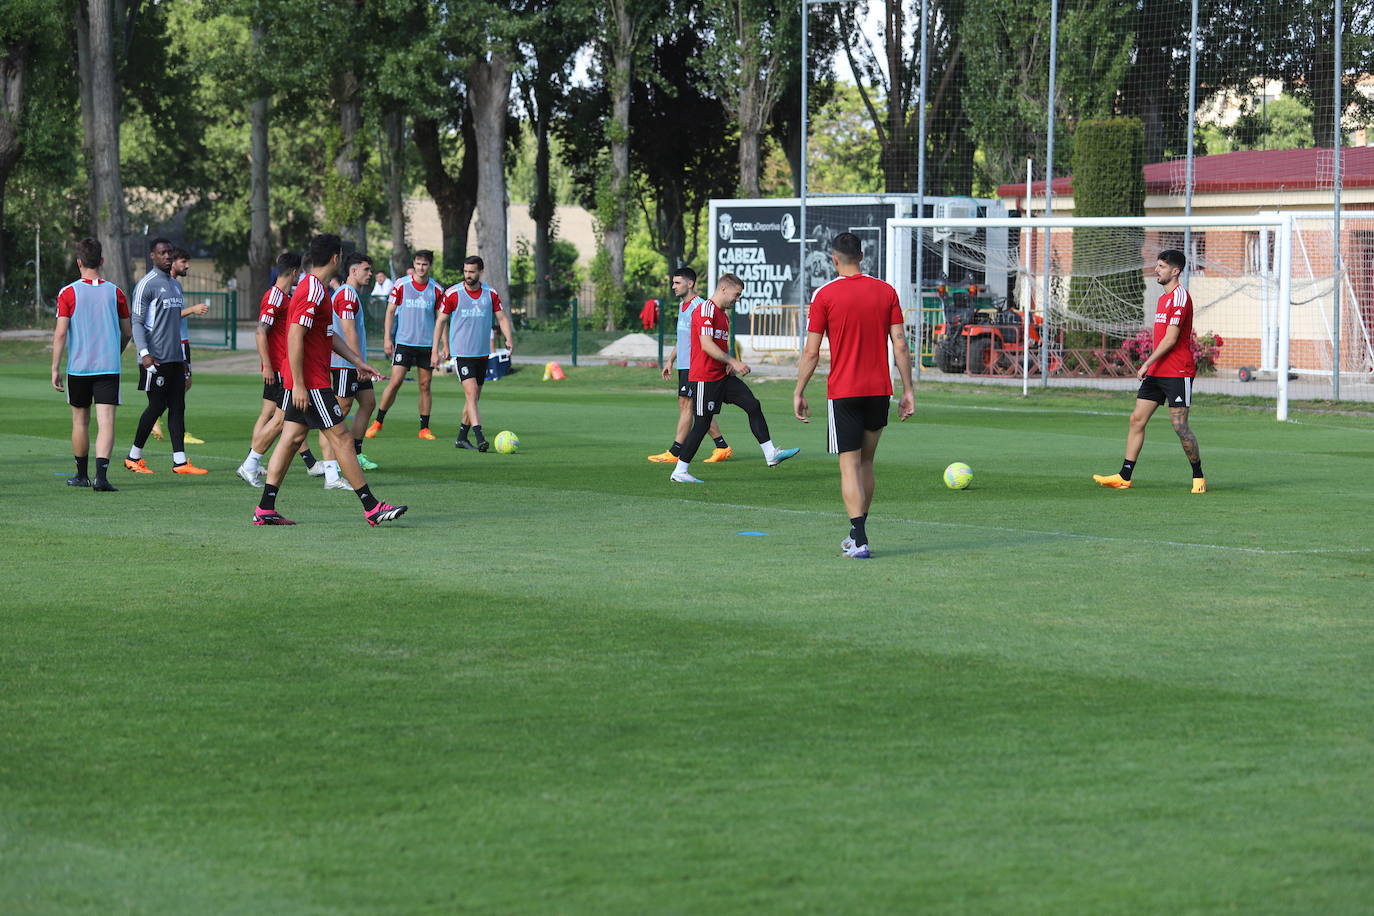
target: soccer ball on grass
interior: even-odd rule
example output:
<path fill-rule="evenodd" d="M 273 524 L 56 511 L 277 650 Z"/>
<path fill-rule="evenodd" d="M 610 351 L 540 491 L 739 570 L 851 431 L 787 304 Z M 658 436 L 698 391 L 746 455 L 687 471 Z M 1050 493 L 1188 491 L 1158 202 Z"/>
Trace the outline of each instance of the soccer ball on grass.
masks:
<path fill-rule="evenodd" d="M 969 465 L 961 462 L 956 462 L 951 464 L 945 469 L 943 477 L 946 487 L 955 490 L 960 490 L 968 488 L 973 478 L 973 472 Z"/>
<path fill-rule="evenodd" d="M 515 433 L 508 430 L 503 430 L 497 434 L 494 441 L 495 449 L 498 453 L 505 454 L 512 454 L 519 450 L 519 440 Z"/>

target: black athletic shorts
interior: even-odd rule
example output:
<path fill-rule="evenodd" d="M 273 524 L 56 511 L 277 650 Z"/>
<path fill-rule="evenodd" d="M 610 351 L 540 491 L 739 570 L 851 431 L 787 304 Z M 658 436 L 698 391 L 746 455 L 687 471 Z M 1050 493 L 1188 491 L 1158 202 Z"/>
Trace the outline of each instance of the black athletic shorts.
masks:
<path fill-rule="evenodd" d="M 862 447 L 864 431 L 878 431 L 887 425 L 891 398 L 887 395 L 879 396 L 863 396 L 828 400 L 828 451 L 832 454 L 858 450 Z"/>
<path fill-rule="evenodd" d="M 752 393 L 742 379 L 732 374 L 718 380 L 692 382 L 693 413 L 697 417 L 713 416 L 720 413 L 725 404 L 739 403 L 741 399 L 748 401 L 752 398 Z"/>
<path fill-rule="evenodd" d="M 684 398 L 692 398 L 694 394 L 694 387 L 689 378 L 689 369 L 678 369 L 678 396 Z"/>
<path fill-rule="evenodd" d="M 275 381 L 271 383 L 264 383 L 262 396 L 264 400 L 269 401 L 277 405 L 281 405 L 283 393 L 282 377 L 280 373 L 275 373 Z"/>
<path fill-rule="evenodd" d="M 432 348 L 416 346 L 396 344 L 393 351 L 392 365 L 427 370 L 431 369 L 431 362 Z"/>
<path fill-rule="evenodd" d="M 155 366 L 151 369 L 140 366 L 140 374 L 138 390 L 146 392 L 152 387 L 165 388 L 169 386 L 179 386 L 184 390 L 187 373 L 185 362 L 165 362 Z"/>
<path fill-rule="evenodd" d="M 1173 408 L 1190 408 L 1194 379 L 1190 377 L 1159 377 L 1146 375 L 1137 393 L 1137 399 L 1149 400 Z"/>
<path fill-rule="evenodd" d="M 66 385 L 68 401 L 73 408 L 89 408 L 92 403 L 116 405 L 120 404 L 120 374 L 114 373 L 95 375 L 68 375 Z"/>
<path fill-rule="evenodd" d="M 354 398 L 360 386 L 357 370 L 352 368 L 331 368 L 332 390 L 337 398 Z"/>
<path fill-rule="evenodd" d="M 302 424 L 311 429 L 321 430 L 330 428 L 343 421 L 343 412 L 332 389 L 327 388 L 308 389 L 307 409 L 303 411 L 297 410 L 292 400 L 292 392 L 288 389 L 283 392 L 282 406 L 284 413 L 284 421 Z"/>
<path fill-rule="evenodd" d="M 485 356 L 478 357 L 454 357 L 454 364 L 455 373 L 461 382 L 474 378 L 480 388 L 484 383 L 488 367 L 489 357 Z"/>

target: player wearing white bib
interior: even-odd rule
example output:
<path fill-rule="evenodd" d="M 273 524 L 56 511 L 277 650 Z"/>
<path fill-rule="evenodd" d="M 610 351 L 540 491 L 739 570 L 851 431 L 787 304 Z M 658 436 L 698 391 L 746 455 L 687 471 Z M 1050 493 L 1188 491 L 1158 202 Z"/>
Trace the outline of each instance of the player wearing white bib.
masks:
<path fill-rule="evenodd" d="M 390 379 L 381 397 L 376 420 L 366 429 L 365 438 L 374 438 L 382 429 L 386 413 L 393 405 L 409 369 L 418 368 L 420 429 L 417 438 L 429 440 L 435 439 L 430 427 L 432 365 L 430 360 L 436 316 L 443 293 L 442 287 L 428 275 L 433 261 L 432 250 L 416 251 L 413 260 L 414 276 L 394 285 L 388 304 L 384 327 L 384 351 L 392 363 Z"/>
<path fill-rule="evenodd" d="M 57 298 L 57 319 L 54 331 L 51 382 L 55 390 L 64 392 L 64 380 L 58 368 L 63 351 L 67 347 L 67 375 L 65 387 L 72 413 L 72 445 L 77 474 L 66 481 L 69 486 L 89 487 L 96 491 L 116 492 L 106 476 L 114 442 L 116 409 L 120 400 L 120 355 L 132 337 L 130 309 L 122 291 L 101 277 L 102 247 L 96 239 L 86 238 L 76 244 L 76 260 L 82 278 L 62 289 Z M 97 420 L 97 466 L 95 482 L 89 480 L 89 429 L 92 401 L 95 405 Z"/>
<path fill-rule="evenodd" d="M 433 335 L 431 360 L 436 365 L 446 361 L 451 354 L 455 361 L 455 370 L 463 389 L 465 400 L 459 432 L 454 443 L 456 448 L 486 452 L 490 446 L 482 431 L 479 401 L 489 361 L 493 317 L 499 323 L 508 352 L 513 356 L 513 330 L 508 314 L 502 309 L 498 293 L 480 280 L 485 264 L 479 256 L 468 256 L 463 263 L 464 280 L 446 291 Z M 475 445 L 468 440 L 469 432 L 474 433 L 477 441 Z"/>
<path fill-rule="evenodd" d="M 679 418 L 672 447 L 662 453 L 648 456 L 648 461 L 660 463 L 676 462 L 681 453 L 682 445 L 693 423 L 692 395 L 693 389 L 689 376 L 692 349 L 691 328 L 698 306 L 707 301 L 696 294 L 697 275 L 691 268 L 682 266 L 672 272 L 671 281 L 673 292 L 680 298 L 676 345 L 668 354 L 661 371 L 664 381 L 672 377 L 672 365 L 676 362 L 679 404 Z M 706 463 L 725 461 L 733 456 L 732 450 L 721 434 L 718 423 L 713 416 L 708 432 L 715 446 L 711 455 L 705 459 Z"/>

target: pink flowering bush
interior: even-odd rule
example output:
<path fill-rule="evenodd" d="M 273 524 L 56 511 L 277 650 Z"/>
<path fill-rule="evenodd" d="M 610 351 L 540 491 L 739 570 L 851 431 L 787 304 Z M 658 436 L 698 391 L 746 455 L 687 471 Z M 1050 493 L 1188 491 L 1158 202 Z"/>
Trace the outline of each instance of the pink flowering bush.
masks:
<path fill-rule="evenodd" d="M 1218 354 L 1224 344 L 1223 338 L 1214 332 L 1208 332 L 1200 337 L 1194 331 L 1189 342 L 1199 375 L 1210 375 L 1215 373 Z M 1138 362 L 1142 361 L 1148 357 L 1153 350 L 1152 333 L 1147 329 L 1138 332 L 1134 337 L 1123 341 L 1122 348 L 1131 358 Z"/>

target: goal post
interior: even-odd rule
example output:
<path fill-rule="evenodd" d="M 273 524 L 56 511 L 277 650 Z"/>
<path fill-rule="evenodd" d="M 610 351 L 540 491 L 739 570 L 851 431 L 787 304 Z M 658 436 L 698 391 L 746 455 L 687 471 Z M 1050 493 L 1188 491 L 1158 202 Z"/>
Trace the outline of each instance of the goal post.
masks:
<path fill-rule="evenodd" d="M 1335 368 L 1361 384 L 1374 385 L 1374 354 L 1369 331 L 1373 318 L 1374 258 L 1363 269 L 1343 242 L 1343 264 L 1334 257 L 1331 214 L 1268 212 L 1217 216 L 1087 217 L 960 217 L 894 218 L 887 221 L 888 270 L 909 320 L 908 336 L 933 348 L 941 371 L 1007 377 L 1073 380 L 1077 384 L 1128 388 L 1137 363 L 1149 352 L 1149 321 L 1159 289 L 1150 273 L 1160 249 L 1187 247 L 1189 268 L 1184 281 L 1193 298 L 1199 363 L 1223 380 L 1261 381 L 1239 391 L 1275 397 L 1277 419 L 1287 420 L 1291 376 L 1300 379 L 1308 397 L 1326 396 L 1316 388 Z M 997 299 L 962 282 L 962 271 L 976 269 L 984 276 L 1005 274 L 1007 295 Z M 1374 256 L 1374 214 L 1347 214 L 1361 226 Z M 925 265 L 918 281 L 916 264 Z M 921 246 L 924 258 L 911 256 Z"/>

